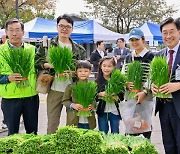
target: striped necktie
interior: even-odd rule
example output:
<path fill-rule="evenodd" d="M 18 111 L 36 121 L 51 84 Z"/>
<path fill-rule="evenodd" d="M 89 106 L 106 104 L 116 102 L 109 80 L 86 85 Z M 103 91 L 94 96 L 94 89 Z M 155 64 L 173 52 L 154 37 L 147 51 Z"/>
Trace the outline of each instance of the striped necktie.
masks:
<path fill-rule="evenodd" d="M 168 76 L 170 77 L 171 72 L 172 68 L 173 56 L 174 50 L 169 50 L 169 56 L 168 65 L 169 69 Z"/>

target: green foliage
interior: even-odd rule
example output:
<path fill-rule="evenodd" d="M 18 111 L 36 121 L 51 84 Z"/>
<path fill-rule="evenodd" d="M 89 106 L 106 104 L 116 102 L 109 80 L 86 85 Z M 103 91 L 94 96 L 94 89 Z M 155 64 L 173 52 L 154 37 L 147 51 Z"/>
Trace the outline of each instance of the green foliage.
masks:
<path fill-rule="evenodd" d="M 167 65 L 166 59 L 160 56 L 159 57 L 155 57 L 152 61 L 150 66 L 151 66 L 150 74 L 150 78 L 153 84 L 154 82 L 155 86 L 156 84 L 158 88 L 162 85 L 169 82 L 168 71 L 169 73 L 168 63 Z M 162 98 L 168 98 L 168 95 L 163 94 L 159 92 L 154 96 Z"/>
<path fill-rule="evenodd" d="M 29 154 L 37 154 L 40 150 L 40 146 L 42 143 L 41 137 L 39 136 L 35 136 L 37 137 L 34 137 L 27 139 L 23 141 L 14 148 L 14 152 L 12 153 L 17 154 L 26 154 L 24 153 Z"/>
<path fill-rule="evenodd" d="M 91 105 L 95 100 L 95 96 L 97 92 L 97 84 L 93 81 L 86 81 L 88 82 L 84 81 L 86 82 L 78 82 L 74 85 L 73 85 L 72 89 L 72 93 L 78 104 L 80 104 L 84 107 L 82 108 L 88 108 L 90 104 Z M 88 117 L 92 115 L 90 111 L 78 111 L 78 116 L 81 116 Z"/>
<path fill-rule="evenodd" d="M 121 134 L 110 134 L 106 135 L 102 132 L 95 130 L 79 129 L 75 127 L 71 126 L 66 126 L 59 128 L 55 134 L 40 136 L 32 134 L 17 134 L 0 139 L 0 153 L 3 154 L 11 153 L 16 154 L 114 154 L 118 153 L 125 154 L 156 154 L 158 153 L 153 144 L 150 143 L 147 139 L 137 136 L 138 137 L 119 135 Z"/>
<path fill-rule="evenodd" d="M 21 140 L 21 141 L 26 140 L 37 136 L 34 134 L 15 134 L 10 136 L 11 137 L 15 137 Z"/>
<path fill-rule="evenodd" d="M 1 138 L 0 141 L 0 152 L 1 154 L 4 153 L 12 153 L 14 148 L 22 141 L 18 138 L 16 137 L 7 137 L 5 138 Z"/>
<path fill-rule="evenodd" d="M 34 66 L 32 62 L 33 56 L 32 58 L 33 54 L 32 55 L 31 51 L 23 49 L 24 48 L 11 48 L 9 52 L 2 51 L 1 54 L 1 55 L 6 62 L 13 73 L 20 73 L 23 77 L 27 78 L 30 72 L 33 68 Z"/>
<path fill-rule="evenodd" d="M 40 149 L 39 154 L 55 154 L 56 152 L 56 148 L 57 150 L 56 145 L 56 141 L 55 143 L 56 139 L 55 134 L 51 134 L 53 135 L 46 135 L 42 136 L 42 144 L 40 145 Z"/>
<path fill-rule="evenodd" d="M 117 69 L 113 71 L 109 80 L 108 81 L 107 86 L 106 84 L 105 90 L 107 94 L 116 95 L 121 92 L 124 92 L 125 87 L 126 83 L 126 79 L 124 73 L 123 75 L 119 69 Z"/>
<path fill-rule="evenodd" d="M 105 149 L 105 153 L 108 154 L 120 153 L 123 154 L 130 154 L 129 149 L 128 151 L 128 146 L 124 143 L 121 141 L 127 138 L 123 135 L 117 134 L 108 134 L 105 138 L 105 142 L 106 144 Z"/>
<path fill-rule="evenodd" d="M 113 154 L 117 153 L 124 154 L 130 154 L 130 152 L 129 152 L 127 147 L 123 144 L 119 142 L 116 142 L 109 144 L 106 149 L 105 153 L 108 154 Z"/>
<path fill-rule="evenodd" d="M 108 81 L 106 87 L 105 85 L 105 89 L 106 95 L 101 98 L 107 102 L 111 103 L 115 103 L 113 102 L 118 101 L 114 99 L 114 96 L 116 96 L 120 93 L 123 93 L 126 85 L 126 79 L 125 75 L 120 72 L 120 70 L 116 69 L 112 72 L 110 79 Z"/>
<path fill-rule="evenodd" d="M 130 154 L 158 154 L 157 150 L 156 150 L 154 145 L 150 143 L 147 139 L 139 136 L 126 136 L 118 134 L 109 134 L 105 137 L 105 141 L 107 145 L 105 149 L 106 149 L 106 153 L 111 154 L 115 153 Z"/>
<path fill-rule="evenodd" d="M 81 11 L 81 15 L 83 18 L 90 19 L 96 19 L 98 18 L 104 26 L 113 30 L 119 33 L 127 33 L 134 27 L 138 27 L 147 21 L 155 23 L 159 23 L 164 19 L 170 16 L 175 12 L 177 12 L 173 6 L 167 6 L 167 3 L 163 0 L 155 0 L 157 1 L 151 0 L 125 0 L 127 1 L 111 0 L 106 1 L 104 0 L 86 0 L 84 1 L 88 3 L 87 4 L 86 6 L 88 11 L 82 12 Z"/>
<path fill-rule="evenodd" d="M 56 3 L 56 0 L 19 0 L 18 2 L 19 18 L 21 21 L 26 22 L 31 20 L 35 18 L 36 17 L 46 18 L 50 19 L 54 19 Z M 10 19 L 16 18 L 16 10 L 15 8 L 16 0 L 0 0 L 0 14 L 2 14 L 4 15 L 0 17 L 0 26 L 3 27 L 6 21 Z"/>
<path fill-rule="evenodd" d="M 49 50 L 48 51 L 48 61 L 52 64 L 57 75 L 58 79 L 63 81 L 66 80 L 66 77 L 61 74 L 65 72 L 63 71 L 69 70 L 73 67 L 74 63 L 73 62 L 73 54 L 71 50 L 67 47 L 55 46 L 51 46 Z"/>
<path fill-rule="evenodd" d="M 83 134 L 79 139 L 77 143 L 76 152 L 78 154 L 90 154 L 88 153 L 94 154 L 98 154 L 102 153 L 101 145 L 103 145 L 103 138 L 102 134 L 97 131 L 88 130 L 88 131 Z"/>
<path fill-rule="evenodd" d="M 31 51 L 21 48 L 10 48 L 9 52 L 2 51 L 1 55 L 3 59 L 8 65 L 7 67 L 9 67 L 13 74 L 14 73 L 18 73 L 22 75 L 23 79 L 21 82 L 15 84 L 19 87 L 28 86 L 29 84 L 28 79 L 28 75 L 29 77 L 30 73 L 34 73 L 31 71 L 34 69 L 33 58 L 33 53 L 32 55 Z"/>
<path fill-rule="evenodd" d="M 138 136 L 128 136 L 130 135 L 126 136 L 125 137 L 122 141 L 122 142 L 132 149 L 132 147 L 137 145 L 138 144 L 142 144 L 146 142 L 147 140 L 149 142 L 146 138 Z"/>
<path fill-rule="evenodd" d="M 127 67 L 127 72 L 126 77 L 127 75 L 127 81 L 129 82 L 133 82 L 134 85 L 132 92 L 130 92 L 129 96 L 130 98 L 134 98 L 134 96 L 136 93 L 137 92 L 133 92 L 133 90 L 141 90 L 142 86 L 142 85 L 143 69 L 140 62 L 138 61 L 134 61 L 130 63 L 129 63 Z"/>
<path fill-rule="evenodd" d="M 148 141 L 145 142 L 140 144 L 137 144 L 132 147 L 132 154 L 158 154 L 158 152 L 155 148 L 154 145 L 153 145 Z"/>
<path fill-rule="evenodd" d="M 56 134 L 56 138 L 57 150 L 59 153 L 66 154 L 74 153 L 75 149 L 76 149 L 77 143 L 79 139 L 83 133 L 84 130 L 80 129 L 78 129 L 75 127 L 70 126 L 67 126 L 59 128 L 59 130 L 57 130 Z"/>

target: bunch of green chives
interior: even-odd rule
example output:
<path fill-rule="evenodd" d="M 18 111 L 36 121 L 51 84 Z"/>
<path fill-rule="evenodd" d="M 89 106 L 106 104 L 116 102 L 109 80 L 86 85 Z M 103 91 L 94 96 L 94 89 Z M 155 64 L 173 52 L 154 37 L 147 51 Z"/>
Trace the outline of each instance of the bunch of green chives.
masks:
<path fill-rule="evenodd" d="M 165 58 L 164 58 L 160 56 L 156 57 L 152 60 L 150 67 L 151 67 L 150 74 L 150 78 L 153 84 L 154 83 L 159 88 L 160 86 L 169 82 L 168 71 L 169 73 L 169 68 Z M 170 95 L 163 94 L 159 92 L 156 92 L 158 93 L 154 96 L 161 98 L 168 98 L 169 96 Z"/>
<path fill-rule="evenodd" d="M 111 103 L 115 103 L 113 102 L 118 101 L 114 99 L 114 96 L 116 96 L 120 93 L 123 93 L 126 85 L 126 80 L 125 75 L 120 72 L 120 70 L 116 69 L 112 72 L 110 79 L 108 81 L 106 87 L 105 85 L 105 89 L 106 95 L 101 98 L 107 102 Z"/>
<path fill-rule="evenodd" d="M 128 83 L 129 82 L 133 82 L 134 85 L 133 90 L 130 91 L 129 96 L 130 98 L 134 98 L 134 95 L 141 90 L 142 86 L 143 70 L 143 69 L 140 62 L 138 61 L 134 61 L 132 62 L 129 64 L 128 64 L 127 68 L 127 72 L 126 74 Z"/>
<path fill-rule="evenodd" d="M 21 74 L 24 80 L 17 84 L 18 87 L 27 86 L 29 85 L 28 78 L 28 77 L 30 73 L 34 67 L 33 62 L 33 54 L 29 50 L 22 48 L 9 48 L 11 49 L 7 52 L 2 52 L 1 55 L 4 60 L 8 65 L 8 66 L 11 70 L 13 73 L 17 73 Z"/>
<path fill-rule="evenodd" d="M 93 81 L 88 81 L 86 82 L 76 82 L 78 83 L 74 85 L 72 89 L 72 93 L 78 104 L 81 104 L 83 106 L 84 110 L 78 111 L 78 116 L 88 117 L 92 115 L 91 112 L 92 111 L 86 110 L 89 106 L 90 105 L 95 101 L 95 97 L 97 92 L 97 84 Z"/>
<path fill-rule="evenodd" d="M 65 81 L 67 77 L 63 76 L 64 71 L 69 70 L 71 70 L 71 68 L 74 68 L 74 64 L 73 55 L 72 51 L 67 47 L 55 46 L 51 46 L 49 50 L 48 51 L 48 61 L 52 64 L 55 71 L 58 79 L 61 81 Z"/>

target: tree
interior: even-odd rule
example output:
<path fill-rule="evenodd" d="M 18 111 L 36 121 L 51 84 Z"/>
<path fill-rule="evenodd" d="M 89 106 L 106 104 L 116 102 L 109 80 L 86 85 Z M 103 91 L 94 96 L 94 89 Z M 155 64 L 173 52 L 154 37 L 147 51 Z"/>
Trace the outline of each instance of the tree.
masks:
<path fill-rule="evenodd" d="M 55 14 L 55 10 L 56 0 L 20 0 L 18 1 L 19 11 L 19 15 L 20 19 L 24 22 L 26 22 L 36 17 L 40 17 L 44 18 L 53 19 Z M 3 27 L 5 23 L 8 19 L 15 18 L 16 16 L 15 5 L 15 1 L 17 0 L 0 0 L 0 15 L 1 13 L 0 20 L 0 26 Z"/>
<path fill-rule="evenodd" d="M 87 3 L 87 7 L 89 11 L 85 12 L 81 12 L 81 16 L 87 18 L 97 18 L 102 21 L 103 25 L 106 25 L 106 27 L 113 29 L 120 33 L 128 33 L 132 27 L 135 27 L 140 25 L 147 21 L 158 23 L 168 16 L 172 16 L 172 14 L 178 10 L 173 10 L 173 6 L 167 6 L 165 0 L 85 0 Z"/>

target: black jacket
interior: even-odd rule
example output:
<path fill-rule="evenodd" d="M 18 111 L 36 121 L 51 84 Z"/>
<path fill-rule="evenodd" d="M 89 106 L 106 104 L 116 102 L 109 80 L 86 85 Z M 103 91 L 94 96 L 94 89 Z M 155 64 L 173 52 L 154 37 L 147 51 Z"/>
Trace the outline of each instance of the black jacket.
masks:
<path fill-rule="evenodd" d="M 95 72 L 99 71 L 98 70 L 99 63 L 102 58 L 98 51 L 96 50 L 92 52 L 90 58 L 90 63 L 93 64 L 93 71 Z"/>
<path fill-rule="evenodd" d="M 99 105 L 98 103 L 96 114 L 97 112 L 98 116 L 101 116 L 104 112 L 106 104 L 107 103 L 103 100 L 97 97 L 96 100 L 97 101 L 99 101 Z M 107 81 L 103 76 L 100 81 L 96 81 L 98 86 L 98 93 L 101 92 L 105 91 L 105 86 L 107 83 Z M 120 99 L 120 101 L 115 102 L 116 107 L 118 111 L 120 117 L 120 115 L 119 104 L 117 103 L 121 103 L 119 102 L 124 100 L 124 94 L 123 93 L 119 93 L 118 95 Z"/>

